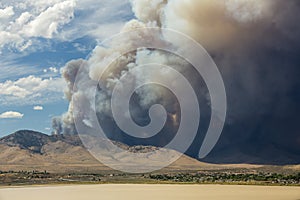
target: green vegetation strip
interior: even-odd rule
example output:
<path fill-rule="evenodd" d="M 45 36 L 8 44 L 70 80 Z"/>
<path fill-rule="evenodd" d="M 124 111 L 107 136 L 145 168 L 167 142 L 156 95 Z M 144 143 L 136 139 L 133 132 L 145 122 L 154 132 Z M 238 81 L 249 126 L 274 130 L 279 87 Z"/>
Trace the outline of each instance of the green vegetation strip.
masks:
<path fill-rule="evenodd" d="M 15 171 L 3 172 L 0 171 L 0 185 L 5 186 L 41 185 L 56 184 L 134 184 L 212 184 L 245 185 L 272 185 L 276 186 L 280 185 L 287 186 L 300 186 L 300 173 L 290 174 L 266 173 L 258 172 L 260 173 L 245 173 L 223 172 L 206 172 L 184 173 L 168 173 L 160 174 L 162 173 L 144 174 L 108 174 L 104 173 L 84 174 L 80 173 L 62 174 L 54 174 L 46 172 L 30 171 L 32 172 L 24 171 L 13 172 Z"/>

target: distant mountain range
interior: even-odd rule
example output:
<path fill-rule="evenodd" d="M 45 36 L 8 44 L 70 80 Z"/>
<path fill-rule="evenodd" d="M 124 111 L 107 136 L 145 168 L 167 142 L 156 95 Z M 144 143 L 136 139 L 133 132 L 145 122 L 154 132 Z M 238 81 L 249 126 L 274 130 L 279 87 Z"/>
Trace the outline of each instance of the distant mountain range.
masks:
<path fill-rule="evenodd" d="M 77 135 L 54 135 L 50 136 L 42 133 L 26 130 L 22 130 L 7 136 L 0 139 L 0 170 L 5 171 L 14 170 L 12 171 L 31 170 L 35 170 L 42 171 L 46 170 L 52 172 L 90 172 L 107 171 L 111 169 L 102 164 L 92 156 L 83 146 L 80 139 Z M 260 165 L 238 164 L 212 164 L 201 162 L 188 156 L 184 155 L 182 157 L 166 169 L 164 170 L 214 170 L 238 168 L 256 168 L 263 167 Z M 130 147 L 124 144 L 118 144 L 130 151 L 135 151 L 139 152 L 148 151 L 155 147 L 148 147 L 140 146 Z M 176 154 L 175 151 L 165 149 L 172 154 Z M 129 159 L 123 158 L 130 163 L 135 161 Z M 295 169 L 295 166 L 286 166 L 291 168 Z M 164 156 L 158 154 L 154 156 Z M 297 170 L 300 166 L 296 166 Z"/>
<path fill-rule="evenodd" d="M 105 166 L 95 159 L 83 146 L 79 137 L 75 135 L 54 135 L 50 136 L 42 133 L 26 130 L 22 130 L 0 139 L 0 170 L 4 171 L 15 170 L 13 171 L 26 170 L 34 170 L 43 171 L 45 170 L 53 172 L 91 172 L 107 170 L 112 170 Z M 218 168 L 218 165 L 212 165 L 200 162 L 187 156 L 183 156 L 168 169 L 176 169 L 191 170 L 209 168 Z M 138 148 L 126 146 L 122 143 L 122 147 L 137 151 L 143 151 L 150 148 L 139 146 Z"/>

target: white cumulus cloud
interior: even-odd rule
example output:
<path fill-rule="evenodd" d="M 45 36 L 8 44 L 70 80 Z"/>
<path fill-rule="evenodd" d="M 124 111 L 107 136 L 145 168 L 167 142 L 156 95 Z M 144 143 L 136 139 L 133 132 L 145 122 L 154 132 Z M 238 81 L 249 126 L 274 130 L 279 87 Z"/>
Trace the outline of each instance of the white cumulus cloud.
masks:
<path fill-rule="evenodd" d="M 34 1 L 30 0 L 12 0 L 4 2 L 0 1 L 0 54 L 2 49 L 16 50 L 21 52 L 27 50 L 34 51 L 40 47 L 39 40 L 43 38 L 54 40 L 68 41 L 69 42 L 82 37 L 88 36 L 97 40 L 101 40 L 119 31 L 127 19 L 132 14 L 128 0 L 123 1 L 117 0 L 103 0 L 99 1 L 89 0 L 36 0 Z"/>
<path fill-rule="evenodd" d="M 76 5 L 76 0 L 56 0 L 44 1 L 40 0 L 34 1 L 24 0 L 21 4 L 18 0 L 13 0 L 2 4 L 0 1 L 0 51 L 1 53 L 1 49 L 7 46 L 14 49 L 18 50 L 22 52 L 34 44 L 33 39 L 34 41 L 36 37 L 40 37 L 50 39 L 54 38 L 58 33 L 60 28 L 69 23 L 73 19 Z"/>
<path fill-rule="evenodd" d="M 12 111 L 9 111 L 5 112 L 1 114 L 0 115 L 0 119 L 19 119 L 23 118 L 24 114 L 18 112 Z"/>
<path fill-rule="evenodd" d="M 58 69 L 54 67 L 50 67 L 49 70 L 54 73 L 58 73 L 60 71 Z"/>
<path fill-rule="evenodd" d="M 58 32 L 58 28 L 65 24 L 69 23 L 73 17 L 74 15 L 74 9 L 76 4 L 74 0 L 69 0 L 59 3 L 56 4 L 52 7 L 50 7 L 43 12 L 38 15 L 35 19 L 26 24 L 22 32 L 25 36 L 32 37 L 37 37 L 52 38 L 54 34 Z"/>
<path fill-rule="evenodd" d="M 44 108 L 41 106 L 34 106 L 33 109 L 37 111 L 42 111 Z"/>
<path fill-rule="evenodd" d="M 58 101 L 62 99 L 63 95 L 63 90 L 65 86 L 64 81 L 60 78 L 45 78 L 45 79 L 31 75 L 30 76 L 21 78 L 15 81 L 8 80 L 0 84 L 0 104 L 5 105 L 15 105 L 13 104 L 22 105 L 26 105 L 39 104 Z"/>
<path fill-rule="evenodd" d="M 50 72 L 54 73 L 58 73 L 60 71 L 55 67 L 49 67 L 48 69 L 44 69 L 43 72 L 45 73 Z"/>
<path fill-rule="evenodd" d="M 12 6 L 10 6 L 3 9 L 0 9 L 0 19 L 3 18 L 1 19 L 5 18 L 8 18 L 12 16 L 13 14 L 14 16 L 14 11 Z"/>

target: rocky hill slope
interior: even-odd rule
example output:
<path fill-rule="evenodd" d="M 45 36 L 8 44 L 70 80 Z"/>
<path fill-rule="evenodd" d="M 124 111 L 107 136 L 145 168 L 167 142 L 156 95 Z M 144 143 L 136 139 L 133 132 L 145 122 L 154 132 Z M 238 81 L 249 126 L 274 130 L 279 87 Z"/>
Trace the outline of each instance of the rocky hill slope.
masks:
<path fill-rule="evenodd" d="M 83 146 L 79 137 L 75 135 L 55 135 L 51 136 L 34 131 L 22 130 L 7 136 L 0 139 L 0 171 L 24 171 L 33 170 L 42 171 L 46 170 L 50 172 L 63 173 L 79 172 L 84 173 L 104 171 L 111 171 L 111 169 L 107 167 L 94 158 Z M 248 169 L 265 167 L 261 165 L 238 164 L 230 165 L 225 165 L 204 163 L 185 155 L 183 155 L 175 162 L 163 170 L 170 171 L 211 170 L 238 169 L 246 168 Z M 138 146 L 130 147 L 124 144 L 117 143 L 120 147 L 131 152 L 139 153 L 143 153 L 157 149 L 156 147 L 152 147 Z M 137 162 L 133 158 L 122 157 L 122 160 L 127 163 L 132 163 Z M 300 170 L 299 165 L 293 166 L 284 166 L 285 169 Z M 178 153 L 172 150 L 163 149 L 172 155 L 176 155 Z M 166 159 L 160 154 L 154 153 L 152 156 Z M 123 155 L 119 153 L 119 157 Z M 281 170 L 284 167 L 280 167 Z"/>

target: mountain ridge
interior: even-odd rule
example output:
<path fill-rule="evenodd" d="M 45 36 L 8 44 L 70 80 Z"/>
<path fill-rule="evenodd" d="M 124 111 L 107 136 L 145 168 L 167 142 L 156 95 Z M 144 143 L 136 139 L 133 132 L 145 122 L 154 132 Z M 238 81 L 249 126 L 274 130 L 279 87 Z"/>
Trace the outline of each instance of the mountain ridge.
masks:
<path fill-rule="evenodd" d="M 103 165 L 97 160 L 85 149 L 80 140 L 79 136 L 75 135 L 47 135 L 39 132 L 27 130 L 21 130 L 0 139 L 0 170 L 4 171 L 11 170 L 38 170 L 42 171 L 46 170 L 52 172 L 83 172 L 106 171 L 111 169 Z M 203 163 L 184 155 L 176 162 L 180 164 L 170 165 L 170 169 L 176 170 L 181 169 L 193 170 L 207 167 L 211 168 L 209 164 Z M 130 147 L 124 144 L 117 144 L 127 150 L 133 152 L 147 152 L 156 149 L 156 147 L 140 146 Z M 171 152 L 173 150 L 167 150 Z"/>
<path fill-rule="evenodd" d="M 25 130 L 21 130 L 0 139 L 0 170 L 5 171 L 14 170 L 18 171 L 27 170 L 35 170 L 42 171 L 46 170 L 52 172 L 90 172 L 109 171 L 111 169 L 102 164 L 91 155 L 84 147 L 78 135 L 48 135 L 35 131 Z M 254 165 L 242 163 L 236 164 L 215 164 L 202 162 L 190 157 L 186 155 L 183 155 L 175 162 L 164 170 L 184 171 L 187 170 L 211 170 L 238 169 L 242 168 L 253 169 L 264 167 L 264 165 Z M 143 153 L 155 150 L 159 147 L 144 146 L 140 145 L 136 146 L 130 146 L 120 143 L 114 142 L 120 147 L 128 151 Z M 300 170 L 299 165 L 293 166 L 285 166 L 284 169 Z M 172 155 L 177 153 L 173 150 L 164 149 Z M 125 158 L 123 159 L 129 162 L 134 162 L 136 161 Z M 157 156 L 164 156 L 158 154 Z"/>

